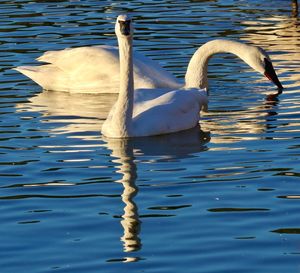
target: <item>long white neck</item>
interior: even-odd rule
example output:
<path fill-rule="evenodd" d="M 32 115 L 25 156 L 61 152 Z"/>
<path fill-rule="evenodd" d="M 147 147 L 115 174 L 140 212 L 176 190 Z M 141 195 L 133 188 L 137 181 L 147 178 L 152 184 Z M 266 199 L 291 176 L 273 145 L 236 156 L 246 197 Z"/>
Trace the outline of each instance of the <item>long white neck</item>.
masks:
<path fill-rule="evenodd" d="M 190 61 L 187 70 L 185 78 L 185 88 L 208 88 L 208 81 L 207 77 L 208 65 L 209 60 L 214 54 L 221 53 L 231 53 L 237 56 L 242 59 L 247 63 L 246 53 L 249 46 L 242 43 L 232 41 L 224 40 L 215 40 L 208 42 L 202 46 L 195 52 Z"/>
<path fill-rule="evenodd" d="M 118 128 L 121 134 L 120 136 L 128 136 L 130 133 L 132 121 L 133 108 L 134 90 L 133 70 L 132 49 L 132 37 L 126 38 L 118 38 L 119 49 L 120 71 L 120 88 L 118 98 L 115 107 L 114 121 L 114 125 Z"/>

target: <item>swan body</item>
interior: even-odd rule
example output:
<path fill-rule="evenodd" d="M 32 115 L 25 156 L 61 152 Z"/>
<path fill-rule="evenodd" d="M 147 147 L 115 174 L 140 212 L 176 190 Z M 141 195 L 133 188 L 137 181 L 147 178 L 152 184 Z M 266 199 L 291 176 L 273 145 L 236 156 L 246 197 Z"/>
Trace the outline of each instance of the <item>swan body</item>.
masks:
<path fill-rule="evenodd" d="M 36 60 L 47 63 L 47 64 L 39 66 L 21 66 L 14 69 L 18 71 L 30 78 L 46 90 L 63 91 L 77 93 L 118 93 L 120 80 L 119 73 L 119 55 L 118 48 L 113 46 L 99 46 L 72 48 L 57 51 L 50 51 L 46 52 Z M 137 52 L 134 52 L 134 64 L 135 88 L 176 88 L 180 86 L 175 77 L 170 73 L 165 70 L 156 62 L 148 58 Z"/>
<path fill-rule="evenodd" d="M 185 130 L 196 126 L 199 121 L 199 114 L 201 110 L 207 103 L 207 95 L 205 90 L 200 90 L 196 88 L 174 90 L 167 92 L 164 90 L 154 89 L 148 90 L 146 89 L 134 90 L 133 56 L 132 55 L 132 23 L 128 16 L 120 15 L 117 19 L 115 30 L 118 39 L 120 62 L 120 89 L 117 101 L 110 112 L 102 127 L 102 134 L 107 137 L 114 138 L 122 138 L 148 136 L 164 134 Z"/>
<path fill-rule="evenodd" d="M 135 90 L 134 95 L 133 110 L 131 120 L 126 127 L 121 125 L 116 120 L 116 116 L 118 115 L 117 104 L 114 105 L 109 114 L 102 127 L 102 134 L 107 137 L 116 138 L 136 137 L 158 135 L 182 131 L 195 127 L 198 124 L 200 116 L 200 111 L 206 107 L 208 100 L 206 91 L 197 89 L 175 90 L 167 92 L 164 90 L 158 90 L 160 92 L 155 92 L 156 90 L 143 89 L 141 90 Z M 146 95 L 152 93 L 151 99 Z M 156 93 L 156 96 L 152 94 Z"/>

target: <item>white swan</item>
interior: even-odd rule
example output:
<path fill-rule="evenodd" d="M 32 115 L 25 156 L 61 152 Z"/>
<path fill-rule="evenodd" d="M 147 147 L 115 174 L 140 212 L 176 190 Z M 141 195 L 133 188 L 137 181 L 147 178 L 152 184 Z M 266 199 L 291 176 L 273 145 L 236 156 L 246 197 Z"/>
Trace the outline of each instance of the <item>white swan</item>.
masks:
<path fill-rule="evenodd" d="M 50 90 L 85 93 L 118 93 L 119 89 L 120 76 L 119 71 L 119 55 L 117 47 L 109 46 L 95 46 L 91 47 L 68 48 L 60 51 L 48 51 L 36 60 L 49 64 L 38 66 L 21 66 L 14 69 L 27 76 L 40 85 L 43 89 Z M 133 53 L 133 59 L 134 83 L 136 89 L 141 88 L 166 88 L 170 89 L 186 87 L 204 88 L 208 88 L 207 71 L 208 61 L 214 54 L 228 52 L 236 55 L 257 71 L 263 74 L 276 84 L 280 90 L 282 87 L 273 68 L 270 58 L 264 50 L 258 47 L 244 44 L 239 42 L 218 39 L 206 43 L 197 50 L 192 57 L 189 63 L 185 77 L 185 84 L 181 84 L 173 75 L 165 70 L 156 62 L 136 52 Z"/>
<path fill-rule="evenodd" d="M 207 104 L 207 95 L 205 90 L 200 90 L 195 88 L 178 90 L 171 91 L 166 93 L 158 89 L 144 90 L 146 89 L 134 91 L 134 84 L 132 46 L 132 39 L 133 31 L 131 19 L 125 15 L 121 15 L 117 18 L 115 30 L 118 39 L 120 60 L 120 88 L 117 101 L 110 112 L 102 127 L 102 134 L 107 137 L 114 138 L 118 138 L 135 137 L 157 135 L 180 131 L 194 127 L 198 124 L 199 118 L 200 109 Z"/>

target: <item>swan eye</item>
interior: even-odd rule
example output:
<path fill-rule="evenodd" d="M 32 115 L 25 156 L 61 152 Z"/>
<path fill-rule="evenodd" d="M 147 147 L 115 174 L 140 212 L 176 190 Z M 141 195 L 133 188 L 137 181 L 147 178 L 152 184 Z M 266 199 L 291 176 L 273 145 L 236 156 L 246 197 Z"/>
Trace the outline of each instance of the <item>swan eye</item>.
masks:
<path fill-rule="evenodd" d="M 120 25 L 120 30 L 123 35 L 128 36 L 130 35 L 131 24 L 131 20 L 127 20 L 125 21 L 119 20 L 118 22 Z"/>

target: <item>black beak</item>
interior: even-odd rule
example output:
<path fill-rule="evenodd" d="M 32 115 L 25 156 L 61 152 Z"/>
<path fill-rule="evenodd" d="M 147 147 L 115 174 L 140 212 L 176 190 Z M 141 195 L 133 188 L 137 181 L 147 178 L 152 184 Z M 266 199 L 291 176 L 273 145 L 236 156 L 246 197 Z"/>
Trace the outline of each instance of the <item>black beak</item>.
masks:
<path fill-rule="evenodd" d="M 130 28 L 131 22 L 130 20 L 126 21 L 122 21 L 120 20 L 119 22 L 120 26 L 120 30 L 123 35 L 128 36 L 130 35 Z"/>
<path fill-rule="evenodd" d="M 269 60 L 265 58 L 264 60 L 265 62 L 265 71 L 264 75 L 270 80 L 277 86 L 279 91 L 281 92 L 283 88 L 283 87 L 278 78 L 276 74 L 272 64 Z"/>

